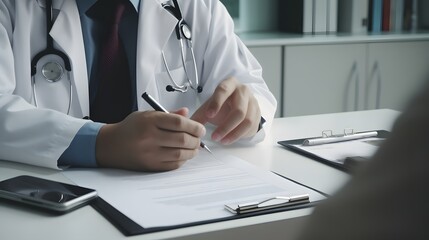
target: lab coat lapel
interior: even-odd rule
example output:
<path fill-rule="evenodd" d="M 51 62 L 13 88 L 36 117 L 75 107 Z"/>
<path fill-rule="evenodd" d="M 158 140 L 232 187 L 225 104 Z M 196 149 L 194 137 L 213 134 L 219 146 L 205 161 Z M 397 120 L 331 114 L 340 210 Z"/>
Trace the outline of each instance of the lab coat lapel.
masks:
<path fill-rule="evenodd" d="M 50 33 L 58 47 L 64 51 L 70 57 L 72 68 L 72 83 L 75 90 L 73 94 L 77 94 L 77 99 L 72 100 L 74 103 L 79 102 L 82 116 L 89 116 L 89 101 L 88 82 L 86 62 L 84 45 L 79 14 L 76 3 L 75 1 L 65 0 L 64 1 L 54 1 L 54 7 L 59 6 L 60 11 L 54 23 Z M 61 5 L 57 4 L 61 2 Z"/>
<path fill-rule="evenodd" d="M 153 95 L 157 99 L 159 98 L 155 78 L 155 67 L 160 62 L 161 52 L 174 30 L 177 20 L 176 18 L 161 6 L 161 1 L 157 0 L 145 0 L 140 2 L 139 19 L 137 54 L 137 71 L 137 81 L 136 86 L 137 96 L 139 96 L 146 91 Z M 140 110 L 145 109 L 148 107 L 140 97 L 138 97 L 138 105 Z"/>

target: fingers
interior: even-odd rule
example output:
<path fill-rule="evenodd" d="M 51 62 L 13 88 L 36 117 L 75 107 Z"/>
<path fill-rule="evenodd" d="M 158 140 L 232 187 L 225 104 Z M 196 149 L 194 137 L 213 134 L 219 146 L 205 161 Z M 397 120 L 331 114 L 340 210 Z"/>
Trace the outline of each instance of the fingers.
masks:
<path fill-rule="evenodd" d="M 206 101 L 203 105 L 198 108 L 192 116 L 191 119 L 204 125 L 209 121 L 209 118 L 207 116 L 206 111 L 207 113 L 207 108 L 209 101 Z"/>
<path fill-rule="evenodd" d="M 96 143 L 96 153 L 97 163 L 103 167 L 111 167 L 147 171 L 162 171 L 175 169 L 197 155 L 200 147 L 200 138 L 205 135 L 204 123 L 210 122 L 217 126 L 211 138 L 224 144 L 230 144 L 241 138 L 253 136 L 256 132 L 260 117 L 260 109 L 257 101 L 247 86 L 238 82 L 234 77 L 222 82 L 216 89 L 214 93 L 195 113 L 191 119 L 187 118 L 188 109 L 184 108 L 178 110 L 171 114 L 153 111 L 141 112 L 134 112 L 121 122 L 117 124 L 107 125 L 101 128 Z"/>
<path fill-rule="evenodd" d="M 246 117 L 248 115 L 249 95 L 246 91 L 248 89 L 244 88 L 245 89 L 237 89 L 229 98 L 230 109 L 225 118 L 223 122 L 220 123 L 215 131 L 213 132 L 212 137 L 215 141 L 220 141 L 225 144 L 227 144 L 227 139 L 224 139 L 226 135 L 235 129 L 239 126 L 243 124 L 243 121 Z"/>
<path fill-rule="evenodd" d="M 234 107 L 231 108 L 230 112 L 226 118 L 224 122 L 220 123 L 213 133 L 212 138 L 217 141 L 219 141 L 223 144 L 231 144 L 242 138 L 250 137 L 256 134 L 260 119 L 260 112 L 258 104 L 256 100 L 251 94 L 241 96 L 248 96 L 243 98 L 239 97 L 236 97 L 239 103 L 235 103 Z"/>
<path fill-rule="evenodd" d="M 184 116 L 185 117 L 187 117 L 189 112 L 189 109 L 185 107 L 183 108 L 181 108 L 173 112 L 172 113 Z"/>
<path fill-rule="evenodd" d="M 241 121 L 239 125 L 229 132 L 221 139 L 221 143 L 224 144 L 230 144 L 235 142 L 241 138 L 244 137 L 250 137 L 256 134 L 259 124 L 260 119 L 260 115 L 259 108 L 255 108 L 251 100 L 249 103 L 248 111 L 246 117 Z"/>
<path fill-rule="evenodd" d="M 166 131 L 177 132 L 187 133 L 198 138 L 200 138 L 205 135 L 205 127 L 201 124 L 197 122 L 177 114 L 170 114 L 158 112 L 159 113 L 156 113 L 161 115 L 155 123 L 156 127 L 158 128 Z"/>
<path fill-rule="evenodd" d="M 202 124 L 206 124 L 208 122 L 213 122 L 212 120 L 218 116 L 220 111 L 224 107 L 227 100 L 234 92 L 237 87 L 237 80 L 234 78 L 230 78 L 225 80 L 218 85 L 213 94 L 193 115 L 191 118 L 192 119 Z"/>
<path fill-rule="evenodd" d="M 182 166 L 188 160 L 193 158 L 198 155 L 199 149 L 194 149 L 192 150 L 182 149 L 164 148 L 160 150 L 162 151 L 158 151 L 158 156 L 152 158 L 151 157 L 152 161 L 140 161 L 141 165 L 141 170 L 148 171 L 167 171 L 176 169 Z"/>
<path fill-rule="evenodd" d="M 136 155 L 137 159 L 137 164 L 135 168 L 138 170 L 147 171 L 167 171 L 176 169 L 183 165 L 187 160 L 194 158 L 198 154 L 199 150 L 199 139 L 195 138 L 190 140 L 191 144 L 185 142 L 181 145 L 181 141 L 169 140 L 178 136 L 180 140 L 183 138 L 179 137 L 186 134 L 179 133 L 175 133 L 173 137 L 169 134 L 165 133 L 167 137 L 162 142 L 162 135 L 158 135 L 158 137 L 152 140 L 156 141 L 149 144 L 150 146 L 150 150 L 147 149 L 147 146 L 142 148 L 139 154 Z M 161 142 L 161 144 L 157 144 L 156 142 Z M 191 147 L 185 147 L 189 144 Z"/>
<path fill-rule="evenodd" d="M 108 124 L 102 127 L 97 137 L 96 146 L 96 156 L 97 162 L 100 167 L 109 167 L 143 171 L 164 171 L 178 168 L 188 160 L 196 156 L 199 150 L 200 139 L 205 133 L 205 128 L 199 123 L 184 117 L 188 114 L 186 109 L 177 110 L 181 115 L 153 111 L 143 112 L 134 112 L 121 122 L 116 124 Z"/>
<path fill-rule="evenodd" d="M 220 110 L 224 105 L 228 98 L 236 91 L 238 82 L 235 78 L 229 78 L 219 84 L 212 96 L 209 100 L 206 112 L 206 116 L 209 118 L 213 118 L 217 115 Z"/>
<path fill-rule="evenodd" d="M 194 136 L 187 133 L 179 132 L 173 132 L 161 130 L 159 134 L 158 135 L 159 137 L 155 139 L 154 140 L 158 146 L 159 146 L 167 148 L 188 149 L 190 150 L 194 149 L 198 149 L 200 144 L 200 138 Z"/>
<path fill-rule="evenodd" d="M 176 161 L 172 162 L 165 162 L 156 167 L 152 168 L 151 167 L 147 168 L 145 168 L 145 171 L 159 172 L 164 171 L 169 171 L 177 169 L 183 165 L 186 161 Z"/>
<path fill-rule="evenodd" d="M 173 164 L 176 162 L 183 162 L 190 159 L 194 157 L 198 154 L 199 149 L 191 149 L 167 148 L 163 148 L 160 152 L 160 153 L 159 157 L 163 159 L 163 164 Z"/>
<path fill-rule="evenodd" d="M 193 120 L 203 124 L 209 122 L 217 126 L 212 135 L 212 140 L 221 142 L 223 144 L 230 144 L 244 137 L 250 137 L 256 134 L 261 115 L 258 103 L 256 99 L 246 85 L 240 83 L 234 78 L 229 78 L 221 83 L 216 89 L 214 93 L 195 113 L 192 117 Z"/>

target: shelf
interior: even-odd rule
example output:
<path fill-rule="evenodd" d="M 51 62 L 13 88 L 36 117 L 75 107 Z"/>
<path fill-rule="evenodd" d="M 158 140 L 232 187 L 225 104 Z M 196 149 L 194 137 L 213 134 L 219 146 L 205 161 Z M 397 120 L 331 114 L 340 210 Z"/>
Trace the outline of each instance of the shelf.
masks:
<path fill-rule="evenodd" d="M 409 33 L 410 32 L 399 33 L 366 34 L 346 34 L 318 35 L 311 35 L 295 34 L 280 32 L 253 32 L 239 33 L 238 35 L 243 42 L 249 47 L 275 46 L 284 45 L 303 45 L 326 44 L 358 43 L 386 42 L 405 41 L 420 41 L 429 40 L 429 32 L 423 32 Z"/>

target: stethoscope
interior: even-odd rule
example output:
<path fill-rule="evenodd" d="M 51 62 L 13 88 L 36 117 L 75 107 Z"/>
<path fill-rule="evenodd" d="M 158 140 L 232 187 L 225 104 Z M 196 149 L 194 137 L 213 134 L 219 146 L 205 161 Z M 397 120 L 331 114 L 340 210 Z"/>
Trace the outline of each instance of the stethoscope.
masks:
<path fill-rule="evenodd" d="M 167 73 L 173 85 L 167 85 L 165 89 L 169 92 L 177 91 L 178 92 L 185 93 L 188 91 L 189 87 L 201 94 L 203 87 L 199 85 L 199 77 L 198 77 L 196 61 L 192 43 L 192 34 L 191 30 L 188 25 L 183 18 L 179 5 L 177 0 L 172 0 L 174 5 L 163 3 L 162 6 L 174 16 L 179 20 L 175 28 L 176 36 L 180 43 L 181 51 L 181 59 L 183 67 L 187 80 L 185 84 L 181 85 L 176 82 L 173 77 L 167 63 L 164 51 L 161 52 L 164 65 L 167 71 Z M 187 67 L 185 63 L 185 52 L 184 41 L 186 41 L 186 44 L 191 54 L 195 82 L 193 82 L 189 76 L 189 72 Z"/>
<path fill-rule="evenodd" d="M 199 85 L 199 80 L 195 56 L 192 44 L 192 33 L 188 25 L 184 20 L 177 0 L 172 0 L 174 5 L 163 3 L 162 6 L 179 20 L 175 28 L 176 36 L 180 43 L 181 51 L 181 59 L 187 80 L 186 84 L 180 85 L 174 80 L 167 62 L 164 51 L 161 52 L 164 66 L 173 85 L 167 85 L 165 89 L 169 92 L 178 91 L 176 92 L 186 93 L 190 88 L 201 94 L 203 87 Z M 51 31 L 53 24 L 52 16 L 53 10 L 52 0 L 46 0 L 46 15 L 47 37 L 46 49 L 36 54 L 31 61 L 31 82 L 33 98 L 35 106 L 38 107 L 38 100 L 36 92 L 36 81 L 35 76 L 38 70 L 37 65 L 40 59 L 48 55 L 55 55 L 63 59 L 64 65 L 56 61 L 49 61 L 42 66 L 41 70 L 41 74 L 47 82 L 54 83 L 60 81 L 64 76 L 66 72 L 69 80 L 69 96 L 70 96 L 67 113 L 69 115 L 71 107 L 73 94 L 72 93 L 73 89 L 70 75 L 72 70 L 71 66 L 71 62 L 68 56 L 63 52 L 54 48 L 53 43 L 53 39 L 49 33 Z M 186 41 L 186 46 L 188 47 L 191 54 L 195 82 L 193 82 L 189 76 L 189 72 L 185 62 L 185 45 L 184 41 Z"/>
<path fill-rule="evenodd" d="M 53 11 L 53 7 L 52 0 L 46 0 L 46 15 L 47 37 L 46 49 L 45 49 L 34 56 L 34 57 L 31 61 L 31 81 L 33 97 L 34 103 L 37 108 L 38 106 L 36 91 L 36 83 L 35 76 L 37 72 L 37 65 L 40 59 L 48 55 L 56 55 L 60 57 L 64 63 L 63 67 L 59 62 L 55 61 L 49 61 L 43 65 L 41 69 L 41 73 L 45 80 L 51 83 L 59 82 L 63 77 L 66 70 L 68 75 L 69 83 L 69 101 L 67 113 L 68 115 L 70 112 L 72 100 L 72 84 L 70 79 L 71 67 L 71 63 L 69 58 L 65 53 L 54 48 L 53 43 L 53 39 L 49 34 L 52 28 L 53 24 L 52 15 Z"/>

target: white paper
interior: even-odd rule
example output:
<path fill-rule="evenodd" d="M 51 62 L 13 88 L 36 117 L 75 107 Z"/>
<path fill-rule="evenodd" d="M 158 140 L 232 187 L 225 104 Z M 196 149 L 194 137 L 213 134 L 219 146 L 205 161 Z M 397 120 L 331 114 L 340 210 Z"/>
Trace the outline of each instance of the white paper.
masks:
<path fill-rule="evenodd" d="M 199 156 L 189 161 L 177 170 L 160 173 L 146 173 L 109 169 L 67 169 L 63 174 L 76 184 L 95 189 L 102 198 L 138 224 L 146 228 L 155 227 L 170 226 L 228 217 L 233 215 L 224 208 L 224 204 L 236 204 L 246 202 L 260 201 L 272 197 L 297 195 L 306 193 L 310 195 L 310 202 L 325 199 L 322 195 L 279 176 L 271 172 L 261 170 L 242 160 L 232 156 L 214 156 L 202 150 Z"/>

